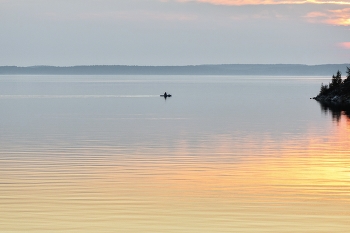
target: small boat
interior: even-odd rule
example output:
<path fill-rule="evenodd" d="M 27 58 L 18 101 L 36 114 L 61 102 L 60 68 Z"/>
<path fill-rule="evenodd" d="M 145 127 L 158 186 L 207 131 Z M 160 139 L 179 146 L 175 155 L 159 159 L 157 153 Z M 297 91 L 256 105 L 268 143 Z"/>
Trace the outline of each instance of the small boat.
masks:
<path fill-rule="evenodd" d="M 167 97 L 171 97 L 172 95 L 171 94 L 167 94 L 167 92 L 166 92 L 162 95 L 160 95 L 160 97 L 167 98 Z"/>
<path fill-rule="evenodd" d="M 173 96 L 171 94 L 167 94 L 165 95 L 160 95 L 160 97 L 164 97 L 165 98 Z"/>

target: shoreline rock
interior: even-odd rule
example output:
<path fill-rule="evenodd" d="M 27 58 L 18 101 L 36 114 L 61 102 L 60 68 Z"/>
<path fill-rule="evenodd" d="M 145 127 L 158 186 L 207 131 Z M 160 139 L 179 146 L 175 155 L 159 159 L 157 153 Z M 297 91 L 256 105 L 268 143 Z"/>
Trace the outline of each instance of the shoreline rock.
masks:
<path fill-rule="evenodd" d="M 346 105 L 350 105 L 350 96 L 344 95 L 335 95 L 329 94 L 331 95 L 319 95 L 315 97 L 311 98 L 319 102 L 329 103 L 331 104 Z"/>

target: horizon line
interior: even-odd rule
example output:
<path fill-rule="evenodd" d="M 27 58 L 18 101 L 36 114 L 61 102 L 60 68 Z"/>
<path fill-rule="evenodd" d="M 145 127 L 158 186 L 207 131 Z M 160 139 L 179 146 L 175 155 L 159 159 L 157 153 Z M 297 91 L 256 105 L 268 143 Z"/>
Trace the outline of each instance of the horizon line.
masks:
<path fill-rule="evenodd" d="M 48 65 L 35 65 L 27 66 L 7 65 L 0 65 L 0 67 L 7 67 L 28 68 L 52 67 L 61 68 L 81 67 L 100 66 L 114 66 L 135 67 L 185 67 L 206 66 L 212 66 L 233 65 L 291 65 L 308 66 L 312 66 L 333 65 L 350 65 L 350 61 L 349 63 L 332 63 L 312 64 L 292 63 L 231 63 L 211 64 L 195 64 L 189 65 L 191 64 L 185 65 L 132 65 L 108 64 L 100 65 L 102 64 L 84 65 L 70 65 L 66 66 Z"/>

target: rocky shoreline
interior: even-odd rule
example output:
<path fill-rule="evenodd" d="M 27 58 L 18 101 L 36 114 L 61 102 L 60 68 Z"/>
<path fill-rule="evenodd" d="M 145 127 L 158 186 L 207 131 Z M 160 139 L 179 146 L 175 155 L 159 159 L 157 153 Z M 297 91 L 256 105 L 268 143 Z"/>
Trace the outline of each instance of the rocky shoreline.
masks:
<path fill-rule="evenodd" d="M 346 73 L 347 73 L 346 79 L 343 80 L 341 76 L 341 72 L 339 70 L 336 75 L 333 75 L 332 80 L 328 85 L 326 85 L 322 84 L 321 87 L 320 92 L 317 96 L 312 98 L 313 99 L 317 100 L 318 102 L 330 104 L 335 105 L 350 105 L 350 69 L 348 66 L 347 69 Z"/>
<path fill-rule="evenodd" d="M 312 98 L 316 100 L 318 100 L 317 101 L 331 104 L 346 105 L 350 105 L 350 96 L 348 95 L 329 94 L 327 95 L 319 95 L 315 97 Z"/>

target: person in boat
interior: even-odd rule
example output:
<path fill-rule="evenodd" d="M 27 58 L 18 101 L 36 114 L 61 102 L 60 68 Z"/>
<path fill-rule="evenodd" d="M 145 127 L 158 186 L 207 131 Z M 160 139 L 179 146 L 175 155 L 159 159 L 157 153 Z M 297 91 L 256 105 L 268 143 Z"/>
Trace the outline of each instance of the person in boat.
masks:
<path fill-rule="evenodd" d="M 167 95 L 166 91 L 164 94 L 165 98 Z"/>

